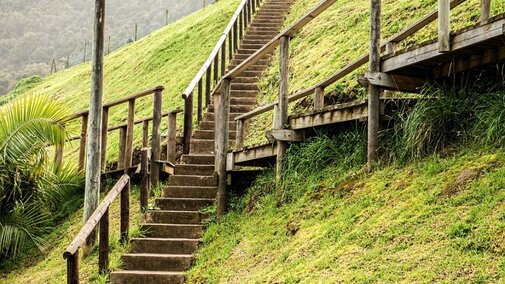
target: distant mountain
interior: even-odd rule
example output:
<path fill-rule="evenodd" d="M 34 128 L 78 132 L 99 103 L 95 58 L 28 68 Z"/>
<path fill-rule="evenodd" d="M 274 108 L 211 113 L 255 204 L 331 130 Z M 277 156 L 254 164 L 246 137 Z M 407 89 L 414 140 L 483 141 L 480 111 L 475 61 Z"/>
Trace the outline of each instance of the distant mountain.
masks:
<path fill-rule="evenodd" d="M 94 8 L 94 1 L 70 0 L 1 0 L 0 8 L 0 95 L 4 94 L 14 87 L 18 80 L 25 77 L 35 75 L 45 75 L 51 72 L 53 59 L 58 70 L 64 68 L 67 64 L 72 65 L 82 62 L 85 57 L 88 61 L 91 57 L 91 48 Z M 168 21 L 172 22 L 215 1 L 207 0 L 108 0 L 106 11 L 106 53 L 110 35 L 110 49 L 113 50 L 123 45 L 130 39 L 134 38 L 135 24 L 138 24 L 138 34 L 139 38 L 165 25 L 166 19 L 166 10 L 168 10 Z M 87 51 L 84 55 L 85 42 Z"/>

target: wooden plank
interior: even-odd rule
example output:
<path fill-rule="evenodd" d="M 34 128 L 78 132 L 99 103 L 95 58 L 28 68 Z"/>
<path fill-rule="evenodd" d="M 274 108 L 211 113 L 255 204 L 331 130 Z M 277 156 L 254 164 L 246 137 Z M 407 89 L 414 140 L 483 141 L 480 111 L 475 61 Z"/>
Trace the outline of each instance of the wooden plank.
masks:
<path fill-rule="evenodd" d="M 149 196 L 149 187 L 150 189 L 149 180 L 149 159 L 148 155 L 149 153 L 149 149 L 145 147 L 141 149 L 141 156 L 140 173 L 141 177 L 140 194 L 140 198 L 141 210 L 144 211 L 147 209 Z"/>
<path fill-rule="evenodd" d="M 109 107 L 104 107 L 103 110 L 102 115 L 102 119 L 101 148 L 101 165 L 102 171 L 104 171 L 106 166 L 107 151 L 108 131 L 109 110 Z"/>
<path fill-rule="evenodd" d="M 99 222 L 101 218 L 108 209 L 110 205 L 115 199 L 124 189 L 129 182 L 130 179 L 128 175 L 123 175 L 113 187 L 106 196 L 84 225 L 68 247 L 63 254 L 63 258 L 67 259 L 73 255 L 75 255 L 78 249 L 85 243 L 86 239 L 91 233 L 95 228 Z"/>
<path fill-rule="evenodd" d="M 161 167 L 159 163 L 153 161 L 160 160 L 161 154 L 161 141 L 160 128 L 161 122 L 162 100 L 162 91 L 156 92 L 154 97 L 153 116 L 151 153 L 152 151 L 151 164 L 151 184 L 154 188 L 159 186 L 160 172 Z"/>
<path fill-rule="evenodd" d="M 193 124 L 193 95 L 192 93 L 185 99 L 184 106 L 184 116 L 183 135 L 184 139 L 183 148 L 183 154 L 189 154 L 190 148 L 191 139 Z"/>
<path fill-rule="evenodd" d="M 227 192 L 226 155 L 229 144 L 229 118 L 230 104 L 231 80 L 227 79 L 223 79 L 221 83 L 221 92 L 218 101 L 219 105 L 215 114 L 215 145 L 216 167 L 215 172 L 216 170 L 218 178 L 217 209 L 218 217 L 223 216 L 227 211 Z"/>
<path fill-rule="evenodd" d="M 233 152 L 233 156 L 234 164 L 237 165 L 248 162 L 273 157 L 275 157 L 277 152 L 277 144 L 267 143 L 268 144 L 259 145 Z"/>
<path fill-rule="evenodd" d="M 148 147 L 149 141 L 149 120 L 148 122 L 147 120 L 143 122 L 142 133 L 142 147 Z"/>
<path fill-rule="evenodd" d="M 67 283 L 70 284 L 78 284 L 80 283 L 79 278 L 79 253 L 77 250 L 75 253 L 66 257 L 67 261 Z"/>
<path fill-rule="evenodd" d="M 324 108 L 324 88 L 320 87 L 318 87 L 315 89 L 314 96 L 314 109 L 319 109 Z"/>
<path fill-rule="evenodd" d="M 147 117 L 136 120 L 135 119 L 134 125 L 141 124 L 142 124 L 146 121 L 152 121 L 153 119 L 152 115 L 151 117 Z M 125 124 L 121 124 L 111 127 L 109 127 L 109 132 L 117 130 L 127 126 L 127 123 L 123 123 Z M 163 113 L 162 116 L 163 117 L 167 117 L 169 114 L 174 113 L 181 113 L 184 111 L 181 109 L 176 109 L 171 111 Z"/>
<path fill-rule="evenodd" d="M 380 87 L 370 84 L 368 90 L 368 145 L 367 157 L 368 159 L 367 166 L 369 173 L 372 169 L 372 166 L 376 161 L 378 157 L 378 136 L 380 125 Z M 381 0 L 371 0 L 370 39 L 370 45 L 369 72 L 380 72 L 381 52 L 380 40 L 381 38 Z"/>
<path fill-rule="evenodd" d="M 244 135 L 244 121 L 242 120 L 237 120 L 236 138 L 235 149 L 240 149 L 243 147 Z"/>
<path fill-rule="evenodd" d="M 483 22 L 487 21 L 490 17 L 491 0 L 481 0 L 480 11 L 481 9 L 480 21 Z"/>
<path fill-rule="evenodd" d="M 438 24 L 438 43 L 440 52 L 448 52 L 451 50 L 450 43 L 450 7 L 449 0 L 438 0 L 439 9 Z"/>
<path fill-rule="evenodd" d="M 498 48 L 492 48 L 479 53 L 480 54 L 474 54 L 465 58 L 457 59 L 452 61 L 433 68 L 432 74 L 434 78 L 438 78 L 451 75 L 457 73 L 475 68 L 481 66 L 494 63 L 501 60 L 505 60 L 505 46 L 502 46 Z"/>
<path fill-rule="evenodd" d="M 274 121 L 274 129 L 281 129 L 285 128 L 288 122 L 288 111 L 289 79 L 289 48 L 290 36 L 283 36 L 280 41 L 280 65 L 279 88 L 279 101 L 277 110 L 277 114 Z M 277 143 L 276 168 L 276 178 L 277 182 L 280 182 L 282 178 L 282 170 L 283 162 L 287 147 L 287 144 L 283 141 L 278 140 Z"/>
<path fill-rule="evenodd" d="M 83 114 L 82 116 L 81 129 L 80 142 L 79 151 L 78 166 L 79 170 L 84 170 L 85 164 L 86 150 L 86 146 L 88 119 L 88 114 Z"/>
<path fill-rule="evenodd" d="M 497 39 L 503 37 L 505 19 L 500 19 L 493 22 L 490 22 L 483 25 L 477 26 L 472 29 L 463 31 L 454 35 L 451 40 L 451 50 L 454 52 L 462 50 L 471 46 L 488 40 Z M 386 73 L 429 60 L 431 60 L 444 55 L 438 49 L 438 42 L 435 42 L 416 49 L 399 54 L 393 57 L 384 59 L 381 65 L 381 71 Z"/>
<path fill-rule="evenodd" d="M 202 109 L 203 101 L 203 86 L 202 81 L 201 79 L 198 83 L 197 94 L 197 122 L 198 124 L 201 122 L 203 114 L 203 107 Z"/>
<path fill-rule="evenodd" d="M 379 72 L 367 72 L 363 78 L 365 80 L 359 80 L 363 87 L 367 87 L 371 84 L 385 89 L 404 92 L 419 93 L 422 89 L 422 88 L 426 83 L 428 79 L 407 76 L 401 75 L 392 75 L 387 73 Z"/>
<path fill-rule="evenodd" d="M 176 131 L 177 133 L 176 124 L 176 114 L 174 113 L 169 115 L 168 119 L 168 123 L 167 144 L 167 160 L 172 163 L 175 163 L 176 157 Z"/>
<path fill-rule="evenodd" d="M 110 252 L 109 245 L 109 209 L 107 208 L 103 214 L 100 220 L 99 227 L 99 272 L 100 274 L 104 273 L 108 273 L 109 267 L 109 250 Z"/>
<path fill-rule="evenodd" d="M 131 167 L 132 163 L 133 155 L 133 140 L 134 128 L 135 106 L 135 100 L 133 99 L 129 101 L 127 124 L 127 126 L 126 147 L 125 148 L 125 163 L 124 161 L 125 168 L 127 168 Z"/>
<path fill-rule="evenodd" d="M 289 129 L 273 129 L 269 131 L 267 131 L 266 135 L 269 142 L 279 141 L 290 142 L 300 142 L 305 140 L 302 132 Z"/>
<path fill-rule="evenodd" d="M 124 169 L 125 164 L 126 150 L 126 143 L 127 131 L 127 127 L 125 126 L 121 128 L 120 127 L 119 138 L 119 144 L 118 163 L 118 169 Z"/>

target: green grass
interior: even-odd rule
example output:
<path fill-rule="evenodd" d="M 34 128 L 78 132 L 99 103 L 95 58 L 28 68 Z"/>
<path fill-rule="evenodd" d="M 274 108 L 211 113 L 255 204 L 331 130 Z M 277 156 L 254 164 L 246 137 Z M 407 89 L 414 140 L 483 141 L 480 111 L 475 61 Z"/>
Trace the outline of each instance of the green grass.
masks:
<path fill-rule="evenodd" d="M 315 85 L 368 51 L 369 41 L 369 1 L 363 0 L 339 0 L 326 11 L 313 20 L 294 37 L 290 45 L 290 70 L 291 74 L 289 85 L 290 92 L 295 92 Z M 382 0 L 382 38 L 386 39 L 402 30 L 436 8 L 437 0 Z M 359 86 L 357 80 L 357 75 L 366 72 L 366 65 L 325 89 L 326 96 L 336 103 L 366 96 L 366 90 Z M 278 100 L 278 86 L 279 68 L 278 51 L 273 59 L 273 64 L 266 72 L 265 77 L 260 80 L 260 89 L 259 104 L 265 104 Z M 451 18 L 452 29 L 457 30 L 477 22 L 480 15 L 478 9 L 480 0 L 469 0 L 452 11 Z M 265 140 L 264 131 L 272 125 L 273 112 L 269 112 L 250 121 L 245 142 L 248 146 Z M 319 0 L 296 0 L 286 21 L 286 26 L 294 21 L 320 2 Z M 412 45 L 436 37 L 436 21 L 400 44 L 399 48 Z M 296 103 L 290 104 L 290 110 L 303 111 L 312 101 L 312 95 L 307 98 Z M 492 1 L 492 15 L 496 15 L 505 11 L 505 4 L 501 1 Z"/>
<path fill-rule="evenodd" d="M 163 112 L 183 107 L 182 93 L 207 58 L 237 6 L 239 0 L 223 0 L 192 14 L 110 54 L 105 60 L 104 87 L 104 101 L 109 102 L 124 97 L 161 85 L 166 87 L 163 98 Z M 9 96 L 18 96 L 28 94 L 48 94 L 56 98 L 61 98 L 72 111 L 76 112 L 86 109 L 89 104 L 91 63 L 87 62 L 39 80 L 31 80 L 20 85 L 18 89 L 13 91 Z M 111 108 L 109 116 L 111 126 L 126 122 L 127 112 L 127 104 Z M 136 112 L 137 117 L 146 117 L 152 115 L 152 98 L 137 101 Z M 110 134 L 108 147 L 109 151 L 109 159 L 116 158 L 118 145 L 117 132 Z M 68 145 L 66 154 L 68 159 L 75 160 L 78 141 Z M 135 135 L 135 143 L 140 144 L 142 135 Z M 162 132 L 167 128 L 165 118 L 162 125 Z M 181 127 L 182 115 L 179 115 L 178 126 Z M 77 135 L 78 129 L 72 128 Z"/>
<path fill-rule="evenodd" d="M 66 262 L 62 256 L 65 250 L 82 227 L 82 220 L 83 212 L 81 208 L 75 212 L 49 235 L 46 237 L 47 245 L 42 253 L 28 254 L 23 257 L 3 262 L 0 268 L 0 283 L 66 283 Z M 119 268 L 121 264 L 120 256 L 129 251 L 129 245 L 123 245 L 119 243 L 119 225 L 120 207 L 119 198 L 111 205 L 109 212 L 110 223 L 110 238 L 109 240 L 111 249 L 110 258 L 110 269 L 115 270 Z M 98 250 L 96 246 L 89 256 L 80 259 L 79 267 L 80 271 L 80 279 L 82 283 L 101 283 L 105 284 L 106 277 L 102 276 L 98 274 Z M 139 213 L 139 191 L 135 186 L 132 190 L 130 205 L 131 214 L 130 219 L 130 237 L 139 236 L 141 233 L 139 225 L 142 216 Z"/>
<path fill-rule="evenodd" d="M 449 157 L 436 156 L 402 167 L 393 165 L 385 167 L 370 175 L 365 174 L 357 164 L 351 163 L 344 166 L 336 161 L 317 160 L 300 167 L 306 170 L 287 172 L 285 179 L 289 181 L 290 192 L 295 193 L 296 199 L 285 201 L 280 188 L 275 188 L 273 171 L 265 172 L 238 202 L 234 202 L 234 209 L 221 222 L 212 224 L 205 234 L 202 248 L 198 251 L 196 264 L 189 273 L 189 283 L 503 283 L 505 279 L 505 165 L 505 154 L 502 150 L 484 151 L 469 148 Z M 301 148 L 326 149 L 327 143 L 318 139 Z"/>

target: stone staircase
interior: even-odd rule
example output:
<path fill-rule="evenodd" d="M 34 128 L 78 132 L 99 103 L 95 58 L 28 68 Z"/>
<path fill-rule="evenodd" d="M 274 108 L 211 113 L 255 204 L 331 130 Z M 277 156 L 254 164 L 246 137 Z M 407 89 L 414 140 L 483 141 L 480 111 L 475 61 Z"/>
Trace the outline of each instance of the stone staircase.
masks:
<path fill-rule="evenodd" d="M 194 259 L 193 253 L 196 251 L 204 230 L 202 223 L 206 216 L 199 211 L 213 204 L 215 200 L 217 189 L 217 180 L 214 174 L 214 107 L 210 105 L 198 129 L 193 134 L 190 147 L 190 154 L 182 156 L 181 164 L 175 166 L 175 174 L 169 178 L 169 185 L 163 189 L 162 198 L 156 199 L 156 205 L 158 209 L 147 212 L 145 218 L 145 222 L 142 226 L 147 233 L 145 237 L 131 239 L 131 252 L 122 256 L 122 270 L 111 272 L 111 283 L 185 283 L 185 271 L 190 268 Z M 228 68 L 232 69 L 278 34 L 284 22 L 285 17 L 293 0 L 266 0 L 254 18 L 243 39 L 240 47 Z M 230 142 L 234 143 L 236 123 L 233 119 L 239 115 L 252 110 L 256 102 L 256 96 L 258 92 L 258 80 L 264 70 L 269 66 L 272 54 L 268 54 L 254 65 L 240 77 L 234 79 L 231 86 L 230 131 Z"/>

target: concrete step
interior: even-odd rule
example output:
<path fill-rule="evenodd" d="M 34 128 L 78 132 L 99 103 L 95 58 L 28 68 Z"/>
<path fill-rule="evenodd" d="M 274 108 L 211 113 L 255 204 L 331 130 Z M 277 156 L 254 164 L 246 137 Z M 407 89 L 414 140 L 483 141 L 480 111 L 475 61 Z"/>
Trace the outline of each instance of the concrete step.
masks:
<path fill-rule="evenodd" d="M 131 241 L 131 253 L 147 253 L 166 254 L 170 254 L 174 255 L 179 254 L 193 254 L 197 250 L 200 240 L 198 239 L 186 239 L 164 238 L 132 238 Z"/>
<path fill-rule="evenodd" d="M 172 224 L 201 224 L 202 220 L 207 217 L 198 211 L 185 211 L 163 210 L 151 210 L 146 213 L 145 218 L 147 223 Z M 173 187 L 169 189 L 169 192 L 177 190 Z M 205 190 L 212 191 L 213 189 L 207 187 Z M 164 196 L 165 194 L 165 188 L 164 190 Z"/>
<path fill-rule="evenodd" d="M 270 62 L 270 60 L 268 59 L 262 59 L 258 60 L 255 64 L 256 65 L 266 65 L 268 66 Z M 243 60 L 238 59 L 234 59 L 232 60 L 230 65 L 235 65 L 235 66 L 241 63 Z"/>
<path fill-rule="evenodd" d="M 256 90 L 235 90 L 231 92 L 231 99 L 237 98 L 239 99 L 246 98 L 257 101 L 256 100 L 256 97 L 258 93 L 258 91 Z"/>
<path fill-rule="evenodd" d="M 197 165 L 193 164 L 189 165 L 180 164 L 175 166 L 175 175 L 212 175 L 214 171 L 214 166 L 212 165 Z"/>
<path fill-rule="evenodd" d="M 205 130 L 214 130 L 215 128 L 214 121 L 202 121 L 200 125 L 200 129 Z M 229 124 L 230 129 L 236 129 L 236 121 L 230 121 Z"/>
<path fill-rule="evenodd" d="M 194 132 L 193 138 L 198 139 L 214 139 L 214 130 L 198 130 Z M 229 136 L 230 139 L 235 139 L 236 137 L 236 133 L 235 129 L 230 129 Z M 212 113 L 208 113 L 209 116 L 214 114 L 212 114 Z"/>
<path fill-rule="evenodd" d="M 259 89 L 259 88 L 257 83 L 234 83 L 232 80 L 231 86 L 231 90 L 254 90 L 258 91 Z"/>
<path fill-rule="evenodd" d="M 168 186 L 163 188 L 163 192 L 162 196 L 168 198 L 204 198 L 211 199 L 216 198 L 217 187 L 206 187 L 184 186 Z M 209 166 L 214 168 L 214 165 Z M 211 170 L 214 171 L 214 169 Z"/>
<path fill-rule="evenodd" d="M 187 175 L 181 176 L 177 175 L 173 175 L 169 177 L 169 184 L 173 186 L 216 186 L 215 176 L 203 176 L 193 175 L 189 176 Z"/>
<path fill-rule="evenodd" d="M 256 77 L 255 77 L 240 76 L 235 78 L 231 81 L 234 83 L 257 83 L 259 79 Z"/>
<path fill-rule="evenodd" d="M 116 284 L 134 284 L 157 283 L 183 284 L 185 281 L 185 273 L 181 272 L 152 271 L 130 270 L 121 270 L 115 271 L 110 273 L 110 279 L 111 283 Z"/>
<path fill-rule="evenodd" d="M 246 44 L 242 42 L 240 46 L 241 49 L 256 50 L 260 49 L 265 44 L 255 43 Z"/>
<path fill-rule="evenodd" d="M 210 206 L 216 201 L 212 198 L 156 198 L 156 206 L 163 210 L 180 211 L 197 211 Z"/>
<path fill-rule="evenodd" d="M 230 107 L 230 111 L 236 113 L 245 113 L 250 111 L 254 109 L 254 106 L 250 105 L 231 105 Z M 210 105 L 208 109 L 209 112 L 214 112 L 214 108 L 213 105 Z"/>
<path fill-rule="evenodd" d="M 272 23 L 282 25 L 284 22 L 284 18 L 282 18 L 277 16 L 259 15 L 255 17 L 255 23 Z"/>
<path fill-rule="evenodd" d="M 176 238 L 199 239 L 203 236 L 203 225 L 183 224 L 165 224 L 147 223 L 142 225 L 142 229 L 147 230 L 146 237 L 157 238 Z"/>
<path fill-rule="evenodd" d="M 184 154 L 186 155 L 182 155 L 181 162 L 184 164 L 210 164 L 214 165 L 215 159 L 214 155 L 195 155 L 197 154 L 192 155 Z"/>
<path fill-rule="evenodd" d="M 203 118 L 203 121 L 213 121 L 214 119 L 214 114 L 212 113 L 206 112 Z M 230 113 L 229 116 L 230 120 L 234 120 L 235 118 L 236 117 L 242 114 L 243 113 Z M 206 139 L 204 138 L 200 138 L 195 136 L 196 132 L 193 134 L 193 138 L 200 139 Z"/>
<path fill-rule="evenodd" d="M 279 32 L 278 31 L 274 29 L 275 30 L 266 30 L 250 29 L 252 30 L 248 30 L 247 35 L 256 36 L 267 36 L 271 38 L 271 39 L 275 37 Z"/>
<path fill-rule="evenodd" d="M 268 64 L 261 64 L 257 63 L 251 66 L 245 71 L 243 72 L 250 71 L 257 71 L 262 72 L 266 70 L 269 66 Z M 229 65 L 229 70 L 231 70 L 237 66 L 239 65 L 237 64 L 241 62 L 236 62 L 238 63 Z"/>
<path fill-rule="evenodd" d="M 262 46 L 266 44 L 271 40 L 267 39 L 253 39 L 245 38 L 242 40 L 242 44 L 258 44 Z M 232 59 L 232 64 L 234 64 L 233 61 Z"/>
<path fill-rule="evenodd" d="M 214 139 L 192 139 L 191 142 L 190 149 L 190 153 L 194 154 L 213 153 L 215 145 L 214 144 Z"/>
<path fill-rule="evenodd" d="M 126 270 L 133 270 L 156 271 L 178 271 L 182 272 L 189 269 L 194 259 L 193 255 L 189 254 L 172 254 L 138 253 L 129 253 L 122 256 L 122 261 L 123 263 L 122 268 Z"/>

